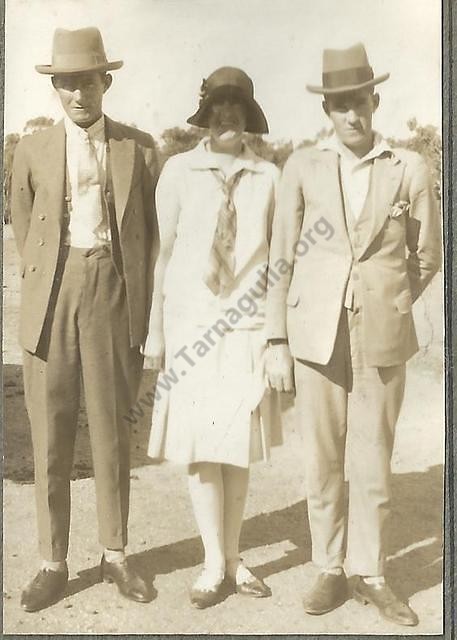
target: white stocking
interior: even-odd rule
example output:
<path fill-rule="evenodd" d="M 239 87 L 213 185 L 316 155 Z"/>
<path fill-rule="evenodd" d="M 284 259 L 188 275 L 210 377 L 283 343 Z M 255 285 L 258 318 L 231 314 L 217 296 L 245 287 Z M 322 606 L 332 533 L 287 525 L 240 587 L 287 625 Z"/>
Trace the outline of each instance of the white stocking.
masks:
<path fill-rule="evenodd" d="M 213 463 L 194 463 L 189 466 L 188 482 L 190 495 L 195 516 L 202 540 L 205 553 L 205 568 L 210 577 L 216 582 L 222 578 L 225 570 L 223 517 L 224 517 L 224 496 L 221 469 L 221 465 Z"/>

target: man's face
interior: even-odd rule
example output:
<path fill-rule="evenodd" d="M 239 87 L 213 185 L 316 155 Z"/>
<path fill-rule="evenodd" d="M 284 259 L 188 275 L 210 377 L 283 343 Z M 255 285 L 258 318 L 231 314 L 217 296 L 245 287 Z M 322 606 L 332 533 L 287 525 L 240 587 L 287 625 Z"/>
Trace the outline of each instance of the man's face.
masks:
<path fill-rule="evenodd" d="M 323 106 L 325 112 L 332 122 L 337 136 L 340 141 L 357 155 L 363 156 L 371 149 L 373 141 L 372 120 L 373 115 L 379 103 L 379 95 L 372 93 L 368 90 L 360 90 L 338 95 L 326 96 Z"/>
<path fill-rule="evenodd" d="M 104 94 L 111 84 L 112 79 L 110 75 L 94 71 L 94 72 L 55 75 L 53 78 L 53 84 L 60 98 L 63 109 L 71 120 L 77 125 L 84 128 L 88 127 L 100 118 L 102 114 L 102 103 Z"/>
<path fill-rule="evenodd" d="M 223 97 L 214 101 L 211 107 L 211 111 L 209 117 L 209 127 L 211 138 L 219 145 L 223 146 L 226 144 L 230 145 L 241 138 L 246 126 L 246 110 L 244 104 L 238 100 L 227 97 Z"/>

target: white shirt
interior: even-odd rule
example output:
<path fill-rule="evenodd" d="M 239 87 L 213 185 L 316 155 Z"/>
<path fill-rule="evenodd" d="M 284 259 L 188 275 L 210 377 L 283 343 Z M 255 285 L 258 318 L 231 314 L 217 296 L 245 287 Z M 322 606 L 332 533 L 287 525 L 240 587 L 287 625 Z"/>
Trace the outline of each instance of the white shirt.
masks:
<path fill-rule="evenodd" d="M 374 132 L 374 146 L 364 157 L 359 158 L 347 147 L 339 140 L 335 134 L 318 144 L 318 148 L 325 150 L 332 150 L 338 153 L 340 157 L 341 179 L 345 197 L 349 204 L 353 216 L 356 220 L 359 218 L 364 206 L 369 187 L 371 170 L 374 159 L 378 157 L 387 151 L 391 151 L 391 148 L 378 132 Z"/>
<path fill-rule="evenodd" d="M 64 119 L 66 134 L 66 158 L 70 182 L 71 194 L 71 209 L 67 242 L 72 246 L 86 248 L 91 248 L 100 243 L 100 237 L 95 235 L 95 230 L 89 222 L 95 216 L 102 217 L 102 192 L 104 188 L 106 175 L 106 158 L 105 125 L 103 114 L 96 122 L 86 129 L 79 127 L 66 115 Z M 98 179 L 88 187 L 85 193 L 80 193 L 78 186 L 78 171 L 79 145 L 87 144 L 87 135 L 95 150 L 98 168 Z M 110 242 L 109 226 L 102 241 Z"/>

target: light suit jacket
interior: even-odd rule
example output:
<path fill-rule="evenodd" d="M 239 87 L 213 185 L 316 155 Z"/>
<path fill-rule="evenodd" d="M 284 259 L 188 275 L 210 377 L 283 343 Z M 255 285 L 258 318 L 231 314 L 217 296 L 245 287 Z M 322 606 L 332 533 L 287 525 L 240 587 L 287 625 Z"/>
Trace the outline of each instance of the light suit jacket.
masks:
<path fill-rule="evenodd" d="M 374 160 L 364 218 L 366 222 L 359 230 L 358 243 L 352 249 L 346 225 L 340 180 L 338 155 L 334 150 L 300 149 L 291 155 L 284 168 L 274 219 L 270 259 L 271 278 L 267 301 L 267 338 L 288 338 L 292 355 L 297 358 L 327 365 L 333 352 L 338 324 L 353 263 L 359 277 L 358 288 L 362 302 L 363 339 L 367 366 L 391 366 L 406 362 L 418 349 L 412 313 L 412 304 L 422 292 L 439 268 L 441 259 L 441 237 L 439 216 L 426 164 L 418 154 L 400 149 L 387 152 Z M 399 211 L 394 205 L 401 201 L 407 202 L 410 208 Z M 307 243 L 297 247 L 297 242 L 302 238 Z"/>
<path fill-rule="evenodd" d="M 21 260 L 22 290 L 20 320 L 20 343 L 26 350 L 35 353 L 46 317 L 55 276 L 66 211 L 65 194 L 66 166 L 66 138 L 64 124 L 62 120 L 57 125 L 22 139 L 15 152 L 12 183 L 12 221 L 14 233 Z M 144 341 L 147 330 L 153 283 L 152 279 L 154 264 L 158 249 L 158 234 L 154 200 L 154 193 L 157 176 L 157 162 L 154 141 L 148 134 L 105 117 L 106 140 L 109 146 L 114 197 L 129 315 L 130 345 L 135 347 Z"/>

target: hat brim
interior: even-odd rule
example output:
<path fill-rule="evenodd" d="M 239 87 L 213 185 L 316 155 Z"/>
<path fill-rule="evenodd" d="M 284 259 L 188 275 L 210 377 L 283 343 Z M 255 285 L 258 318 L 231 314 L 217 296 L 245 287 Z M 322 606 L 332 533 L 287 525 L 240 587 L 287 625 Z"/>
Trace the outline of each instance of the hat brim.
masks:
<path fill-rule="evenodd" d="M 312 93 L 319 94 L 331 95 L 351 92 L 366 88 L 368 88 L 385 81 L 390 77 L 390 73 L 386 73 L 382 75 L 372 79 L 363 83 L 352 85 L 345 85 L 340 87 L 332 88 L 310 85 L 306 85 L 307 90 Z"/>
<path fill-rule="evenodd" d="M 75 68 L 61 67 L 50 65 L 36 65 L 35 68 L 38 73 L 49 75 L 72 74 L 96 71 L 107 71 L 119 69 L 123 66 L 123 61 L 119 60 L 117 61 L 102 63 L 97 65 L 77 67 Z"/>
<path fill-rule="evenodd" d="M 252 97 L 248 96 L 237 87 L 228 85 L 221 86 L 216 89 L 202 101 L 198 109 L 192 116 L 187 119 L 187 123 L 202 128 L 209 128 L 209 122 L 210 108 L 216 98 L 222 95 L 226 95 L 235 96 L 241 100 L 246 107 L 247 113 L 247 119 L 245 131 L 249 133 L 260 134 L 264 134 L 269 133 L 269 127 L 264 113 L 259 104 Z"/>

